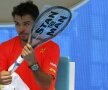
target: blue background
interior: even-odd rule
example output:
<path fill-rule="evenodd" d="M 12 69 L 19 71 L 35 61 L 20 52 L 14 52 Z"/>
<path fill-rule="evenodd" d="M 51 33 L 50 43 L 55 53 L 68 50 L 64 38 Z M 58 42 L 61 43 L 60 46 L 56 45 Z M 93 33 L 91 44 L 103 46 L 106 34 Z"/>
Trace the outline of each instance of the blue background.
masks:
<path fill-rule="evenodd" d="M 91 0 L 91 1 L 76 11 L 78 14 L 70 23 L 66 30 L 64 31 L 59 35 L 53 39 L 54 41 L 58 43 L 61 49 L 61 56 L 69 56 L 71 61 L 74 61 L 76 65 L 75 74 L 75 90 L 108 90 L 108 49 L 108 8 L 108 0 Z M 15 36 L 16 36 L 16 34 L 15 27 L 11 26 L 11 27 L 2 26 L 1 24 L 0 29 L 0 43 L 1 43 Z"/>

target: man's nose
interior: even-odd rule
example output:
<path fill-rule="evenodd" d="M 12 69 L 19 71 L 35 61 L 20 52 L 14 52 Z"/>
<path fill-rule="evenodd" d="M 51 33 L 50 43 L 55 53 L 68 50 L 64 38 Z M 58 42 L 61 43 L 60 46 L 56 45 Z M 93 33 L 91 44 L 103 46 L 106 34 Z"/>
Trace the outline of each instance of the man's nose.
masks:
<path fill-rule="evenodd" d="M 20 25 L 20 31 L 25 31 L 25 27 L 22 25 Z"/>

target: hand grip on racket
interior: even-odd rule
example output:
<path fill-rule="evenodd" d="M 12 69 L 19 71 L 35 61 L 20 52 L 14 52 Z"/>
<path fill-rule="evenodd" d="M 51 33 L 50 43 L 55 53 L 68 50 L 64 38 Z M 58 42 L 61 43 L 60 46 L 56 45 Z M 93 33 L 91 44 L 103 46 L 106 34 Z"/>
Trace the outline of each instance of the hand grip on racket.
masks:
<path fill-rule="evenodd" d="M 68 9 L 64 7 L 60 6 L 55 6 L 50 8 L 49 8 L 46 10 L 40 15 L 39 16 L 35 21 L 32 28 L 31 33 L 29 40 L 29 42 L 33 48 L 38 46 L 46 42 L 54 37 L 64 30 L 64 29 L 68 24 L 71 19 L 72 15 L 71 11 Z M 15 63 L 14 63 L 10 66 L 9 71 L 14 72 L 21 63 L 22 63 L 23 59 L 21 56 L 19 56 Z"/>

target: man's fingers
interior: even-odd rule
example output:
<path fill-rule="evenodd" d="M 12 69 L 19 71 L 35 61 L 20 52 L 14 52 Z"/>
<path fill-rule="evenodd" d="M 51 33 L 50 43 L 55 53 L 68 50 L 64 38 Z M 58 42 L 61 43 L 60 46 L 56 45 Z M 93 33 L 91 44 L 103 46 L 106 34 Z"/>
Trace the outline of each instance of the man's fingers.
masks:
<path fill-rule="evenodd" d="M 33 50 L 32 46 L 29 44 L 25 45 L 27 46 L 29 50 Z"/>
<path fill-rule="evenodd" d="M 29 49 L 26 45 L 24 48 L 25 53 L 27 54 L 31 53 L 30 47 Z"/>
<path fill-rule="evenodd" d="M 1 73 L 0 72 L 1 76 L 6 76 L 11 75 L 11 73 L 7 71 L 3 71 Z"/>
<path fill-rule="evenodd" d="M 32 53 L 33 51 L 33 49 L 30 44 L 26 44 L 24 47 L 23 51 L 22 52 L 22 56 L 26 56 Z"/>
<path fill-rule="evenodd" d="M 12 79 L 5 79 L 7 80 L 3 80 L 2 83 L 5 84 L 10 84 L 12 81 Z"/>
<path fill-rule="evenodd" d="M 6 71 L 2 71 L 1 73 L 0 71 L 0 84 L 7 85 L 11 83 L 12 81 L 12 77 L 10 72 Z"/>
<path fill-rule="evenodd" d="M 1 80 L 12 79 L 12 76 L 1 76 Z"/>

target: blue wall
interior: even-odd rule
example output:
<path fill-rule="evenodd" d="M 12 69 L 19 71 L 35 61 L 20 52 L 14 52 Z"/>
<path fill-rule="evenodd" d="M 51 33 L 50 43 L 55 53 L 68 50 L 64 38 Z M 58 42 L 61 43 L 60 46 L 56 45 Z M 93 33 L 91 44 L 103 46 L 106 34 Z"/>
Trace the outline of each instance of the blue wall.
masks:
<path fill-rule="evenodd" d="M 82 7 L 76 11 L 78 13 L 77 17 L 74 18 L 66 29 L 66 30 L 62 32 L 62 33 L 53 39 L 56 42 L 60 45 L 61 51 L 61 56 L 69 56 L 71 61 L 73 61 L 76 63 L 75 82 L 75 90 L 108 90 L 108 82 L 107 84 L 108 78 L 108 29 L 107 31 L 108 27 L 108 0 L 91 0 L 90 2 Z M 6 28 L 0 27 L 0 43 L 11 38 L 16 35 L 15 28 L 13 27 Z"/>

